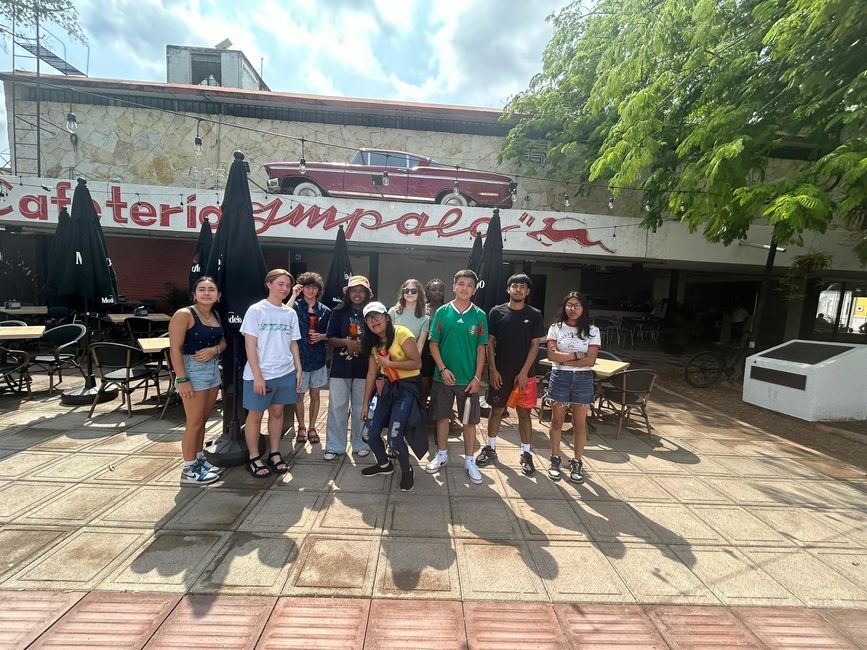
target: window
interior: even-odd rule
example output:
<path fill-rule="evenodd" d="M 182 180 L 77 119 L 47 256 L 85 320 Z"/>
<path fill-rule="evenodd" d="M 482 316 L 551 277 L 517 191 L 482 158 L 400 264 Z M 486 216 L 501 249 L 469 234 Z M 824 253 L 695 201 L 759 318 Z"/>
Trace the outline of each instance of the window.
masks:
<path fill-rule="evenodd" d="M 867 283 L 833 282 L 821 286 L 810 338 L 818 340 L 867 343 Z"/>

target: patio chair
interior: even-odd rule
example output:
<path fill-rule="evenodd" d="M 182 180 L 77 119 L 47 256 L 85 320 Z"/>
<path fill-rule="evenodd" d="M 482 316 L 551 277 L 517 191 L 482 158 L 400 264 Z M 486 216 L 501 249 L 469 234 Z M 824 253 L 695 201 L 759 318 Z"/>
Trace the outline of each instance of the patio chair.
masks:
<path fill-rule="evenodd" d="M 26 327 L 27 323 L 23 321 L 19 320 L 6 320 L 4 321 L 0 321 L 0 327 Z"/>
<path fill-rule="evenodd" d="M 132 316 L 126 319 L 124 323 L 133 344 L 140 338 L 149 338 L 153 336 L 153 322 L 145 318 Z"/>
<path fill-rule="evenodd" d="M 167 410 L 170 404 L 174 401 L 178 401 L 177 398 L 178 394 L 175 385 L 176 374 L 172 365 L 169 349 L 163 350 L 165 366 L 168 371 L 169 385 L 165 397 L 165 401 L 161 412 L 160 419 L 164 419 Z"/>
<path fill-rule="evenodd" d="M 148 383 L 152 381 L 156 388 L 159 403 L 161 396 L 158 380 L 158 370 L 147 366 L 149 359 L 140 349 L 126 345 L 114 343 L 96 343 L 89 347 L 94 361 L 96 374 L 101 382 L 90 411 L 89 417 L 92 417 L 101 393 L 113 386 L 119 390 L 127 406 L 128 415 L 132 416 L 131 394 L 140 388 L 144 388 L 143 400 L 147 399 Z"/>
<path fill-rule="evenodd" d="M 54 389 L 54 373 L 58 375 L 59 379 L 57 383 L 61 383 L 63 379 L 62 373 L 63 369 L 77 369 L 81 371 L 78 359 L 77 343 L 86 335 L 86 327 L 80 324 L 67 324 L 46 330 L 36 343 L 39 351 L 32 357 L 28 371 L 34 368 L 47 371 L 49 375 L 49 395 Z"/>
<path fill-rule="evenodd" d="M 620 437 L 624 421 L 628 422 L 632 411 L 636 410 L 643 416 L 650 436 L 652 433 L 646 408 L 657 374 L 652 371 L 644 369 L 625 370 L 610 376 L 601 388 L 600 409 L 604 406 L 614 412 L 618 417 L 618 428 L 616 438 Z"/>
<path fill-rule="evenodd" d="M 10 350 L 0 347 L 0 380 L 5 384 L 7 389 L 16 392 L 22 392 L 26 389 L 28 399 L 31 395 L 31 385 L 32 381 L 28 372 L 28 368 L 30 361 L 29 355 L 25 352 L 18 350 Z M 0 389 L 5 388 L 0 384 Z"/>

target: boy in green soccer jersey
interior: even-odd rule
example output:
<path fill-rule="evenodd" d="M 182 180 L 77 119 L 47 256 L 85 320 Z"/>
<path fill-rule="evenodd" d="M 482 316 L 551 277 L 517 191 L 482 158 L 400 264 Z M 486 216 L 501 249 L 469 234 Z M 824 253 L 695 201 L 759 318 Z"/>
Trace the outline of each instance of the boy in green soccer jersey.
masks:
<path fill-rule="evenodd" d="M 453 402 L 457 400 L 458 410 L 462 417 L 465 448 L 465 469 L 472 483 L 480 484 L 483 480 L 474 460 L 476 428 L 481 416 L 479 400 L 480 378 L 484 363 L 488 332 L 487 318 L 483 310 L 471 303 L 479 279 L 472 270 L 460 270 L 454 277 L 454 300 L 438 309 L 434 315 L 430 328 L 430 350 L 436 365 L 430 403 L 430 418 L 436 421 L 438 452 L 425 468 L 428 473 L 435 473 L 447 463 L 447 441 Z"/>

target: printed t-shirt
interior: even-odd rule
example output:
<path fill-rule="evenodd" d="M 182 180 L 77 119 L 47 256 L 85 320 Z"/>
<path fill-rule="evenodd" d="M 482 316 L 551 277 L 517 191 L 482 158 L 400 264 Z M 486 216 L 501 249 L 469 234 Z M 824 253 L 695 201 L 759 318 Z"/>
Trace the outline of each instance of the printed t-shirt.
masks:
<path fill-rule="evenodd" d="M 579 336 L 577 328 L 561 323 L 555 323 L 550 326 L 546 339 L 556 341 L 556 347 L 558 351 L 572 353 L 577 352 L 586 354 L 590 347 L 601 348 L 601 339 L 599 329 L 591 325 L 589 329 L 589 338 L 583 338 Z M 554 370 L 571 371 L 590 371 L 591 367 L 573 367 L 553 362 Z"/>
<path fill-rule="evenodd" d="M 257 353 L 260 369 L 265 380 L 284 376 L 295 370 L 295 364 L 289 343 L 300 339 L 297 314 L 293 308 L 286 305 L 276 306 L 264 299 L 249 307 L 243 319 L 240 332 L 257 338 Z M 243 372 L 243 379 L 248 380 L 255 379 L 248 361 Z"/>
<path fill-rule="evenodd" d="M 361 311 L 350 306 L 347 301 L 345 308 L 332 310 L 326 333 L 328 338 L 349 338 L 349 327 L 352 322 L 357 326 L 359 339 L 364 334 L 363 316 Z M 359 353 L 356 357 L 346 358 L 341 354 L 346 348 L 333 348 L 333 353 L 329 377 L 338 378 L 362 379 L 366 377 L 368 366 L 368 359 Z"/>
<path fill-rule="evenodd" d="M 408 339 L 416 340 L 413 334 L 408 328 L 398 325 L 394 325 L 395 337 L 392 345 L 388 348 L 389 358 L 393 361 L 406 361 L 408 358 L 403 349 L 403 344 Z M 395 369 L 400 379 L 404 379 L 420 375 L 420 369 L 410 370 Z M 371 356 L 377 355 L 379 350 L 379 345 L 371 351 Z"/>
<path fill-rule="evenodd" d="M 545 334 L 541 312 L 530 305 L 525 305 L 521 310 L 514 310 L 507 303 L 493 307 L 488 314 L 489 335 L 495 338 L 495 360 L 497 371 L 502 375 L 509 377 L 517 376 L 526 361 L 530 348 L 530 343 L 535 339 L 541 339 Z"/>
<path fill-rule="evenodd" d="M 461 312 L 451 302 L 442 306 L 435 312 L 431 325 L 430 340 L 438 344 L 441 357 L 445 367 L 453 373 L 457 385 L 468 385 L 475 375 L 477 350 L 478 346 L 487 344 L 488 332 L 487 318 L 483 310 L 471 303 L 465 311 Z M 434 381 L 442 382 L 441 372 L 438 367 L 434 373 Z"/>

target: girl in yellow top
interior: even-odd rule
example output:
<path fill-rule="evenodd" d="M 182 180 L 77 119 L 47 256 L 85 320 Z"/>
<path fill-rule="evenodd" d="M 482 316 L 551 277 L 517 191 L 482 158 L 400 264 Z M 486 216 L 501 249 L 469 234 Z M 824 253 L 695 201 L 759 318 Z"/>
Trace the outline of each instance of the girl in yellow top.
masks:
<path fill-rule="evenodd" d="M 421 419 L 420 398 L 421 386 L 420 374 L 421 360 L 415 337 L 409 329 L 393 324 L 385 306 L 378 302 L 370 302 L 363 310 L 366 329 L 361 341 L 362 353 L 370 357 L 361 413 L 366 420 L 365 432 L 368 438 L 367 442 L 377 461 L 374 465 L 364 468 L 362 476 L 391 475 L 395 469 L 387 454 L 380 432 L 386 427 L 389 443 L 396 454 L 401 468 L 400 490 L 410 491 L 414 484 L 414 477 L 405 436 L 408 429 Z M 375 388 L 379 388 L 375 408 L 372 414 L 368 414 L 369 406 Z"/>

